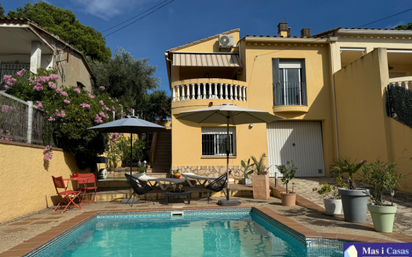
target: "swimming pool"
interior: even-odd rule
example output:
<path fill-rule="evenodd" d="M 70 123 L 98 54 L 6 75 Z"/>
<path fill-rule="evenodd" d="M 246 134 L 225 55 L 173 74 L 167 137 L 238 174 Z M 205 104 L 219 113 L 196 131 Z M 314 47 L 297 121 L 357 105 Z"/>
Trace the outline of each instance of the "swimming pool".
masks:
<path fill-rule="evenodd" d="M 342 256 L 342 249 L 343 241 L 331 240 L 308 239 L 269 217 L 257 209 L 252 208 L 235 208 L 237 209 L 214 210 L 157 211 L 153 212 L 127 213 L 101 213 L 90 218 L 25 256 L 88 256 L 228 256 Z"/>

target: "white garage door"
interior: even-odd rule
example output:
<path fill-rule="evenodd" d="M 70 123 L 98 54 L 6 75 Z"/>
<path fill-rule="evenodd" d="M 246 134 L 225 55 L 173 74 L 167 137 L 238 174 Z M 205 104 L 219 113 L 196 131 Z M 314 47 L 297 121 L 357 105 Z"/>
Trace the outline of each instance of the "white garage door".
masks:
<path fill-rule="evenodd" d="M 296 173 L 296 177 L 321 177 L 325 176 L 324 160 L 323 155 L 323 146 L 321 122 L 291 121 L 286 121 L 284 122 L 272 122 L 267 125 L 268 151 L 268 161 L 270 166 L 269 173 L 270 177 L 274 177 L 276 172 L 280 175 L 275 165 L 286 164 L 287 161 L 293 161 L 298 168 Z"/>

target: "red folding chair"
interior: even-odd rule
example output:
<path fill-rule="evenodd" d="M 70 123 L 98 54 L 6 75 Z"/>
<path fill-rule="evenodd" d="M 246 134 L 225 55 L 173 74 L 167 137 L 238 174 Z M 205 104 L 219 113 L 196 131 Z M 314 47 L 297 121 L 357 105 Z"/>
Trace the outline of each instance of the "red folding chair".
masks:
<path fill-rule="evenodd" d="M 64 213 L 68 207 L 73 208 L 73 206 L 69 206 L 72 204 L 80 210 L 82 208 L 73 201 L 80 195 L 81 191 L 67 190 L 67 189 L 64 183 L 62 176 L 55 178 L 57 177 L 52 176 L 53 181 L 56 191 L 58 195 L 61 200 L 60 202 L 54 210 L 55 211 L 57 210 L 60 205 L 66 205 L 62 213 Z M 60 191 L 57 189 L 64 189 L 64 191 Z"/>
<path fill-rule="evenodd" d="M 79 189 L 80 190 L 84 192 L 82 201 L 84 202 L 85 197 L 87 194 L 87 190 L 95 190 L 94 199 L 95 200 L 92 202 L 97 202 L 97 192 L 96 179 L 94 174 L 93 173 L 89 173 L 83 174 L 79 173 L 78 175 L 78 179 Z M 86 202 L 89 203 L 90 203 L 90 201 Z"/>

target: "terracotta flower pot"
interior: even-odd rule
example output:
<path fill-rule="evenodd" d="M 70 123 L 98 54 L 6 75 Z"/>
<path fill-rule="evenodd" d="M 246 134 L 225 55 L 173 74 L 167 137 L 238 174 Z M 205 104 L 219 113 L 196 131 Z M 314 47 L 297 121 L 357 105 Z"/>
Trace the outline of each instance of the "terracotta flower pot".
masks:
<path fill-rule="evenodd" d="M 178 179 L 182 176 L 181 175 L 180 173 L 177 173 L 173 175 L 174 177 L 174 178 Z"/>
<path fill-rule="evenodd" d="M 296 193 L 291 193 L 281 192 L 280 195 L 281 195 L 282 205 L 285 206 L 295 206 L 296 204 Z"/>

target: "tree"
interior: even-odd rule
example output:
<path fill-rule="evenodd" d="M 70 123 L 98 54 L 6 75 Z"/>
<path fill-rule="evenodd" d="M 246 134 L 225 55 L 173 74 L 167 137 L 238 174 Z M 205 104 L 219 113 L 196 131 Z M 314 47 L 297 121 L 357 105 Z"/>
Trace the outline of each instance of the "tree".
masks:
<path fill-rule="evenodd" d="M 0 18 L 4 18 L 4 10 L 2 6 L 1 7 L 1 2 L 0 5 Z"/>
<path fill-rule="evenodd" d="M 17 7 L 16 11 L 10 10 L 7 17 L 12 18 L 27 18 L 31 20 L 59 37 L 68 43 L 81 51 L 83 51 L 85 55 L 89 55 L 92 59 L 100 61 L 106 61 L 111 55 L 110 48 L 106 47 L 105 39 L 101 33 L 89 26 L 82 25 L 73 12 L 59 8 L 42 1 L 32 4 L 29 2 L 25 4 L 24 8 L 20 7 Z M 2 8 L 0 6 L 0 18 L 2 11 L 1 13 Z"/>
<path fill-rule="evenodd" d="M 136 106 L 136 114 L 141 118 L 148 121 L 153 122 L 157 120 L 164 120 L 171 115 L 171 97 L 167 96 L 165 91 L 155 91 L 150 94 L 147 94 L 142 97 L 139 102 Z"/>
<path fill-rule="evenodd" d="M 156 66 L 152 66 L 148 64 L 149 58 L 134 59 L 129 52 L 127 52 L 122 48 L 118 48 L 115 53 L 114 57 L 109 58 L 107 62 L 103 62 L 93 61 L 89 62 L 96 79 L 96 83 L 93 88 L 95 94 L 99 94 L 99 88 L 103 86 L 112 97 L 123 98 L 127 101 L 132 102 L 132 106 L 136 107 L 136 103 L 150 90 L 153 90 L 159 87 L 159 83 L 160 79 L 153 76 L 156 71 Z"/>
<path fill-rule="evenodd" d="M 412 30 L 412 22 L 411 22 L 409 23 L 407 24 L 409 25 L 399 25 L 394 28 L 394 29 L 399 30 Z"/>

